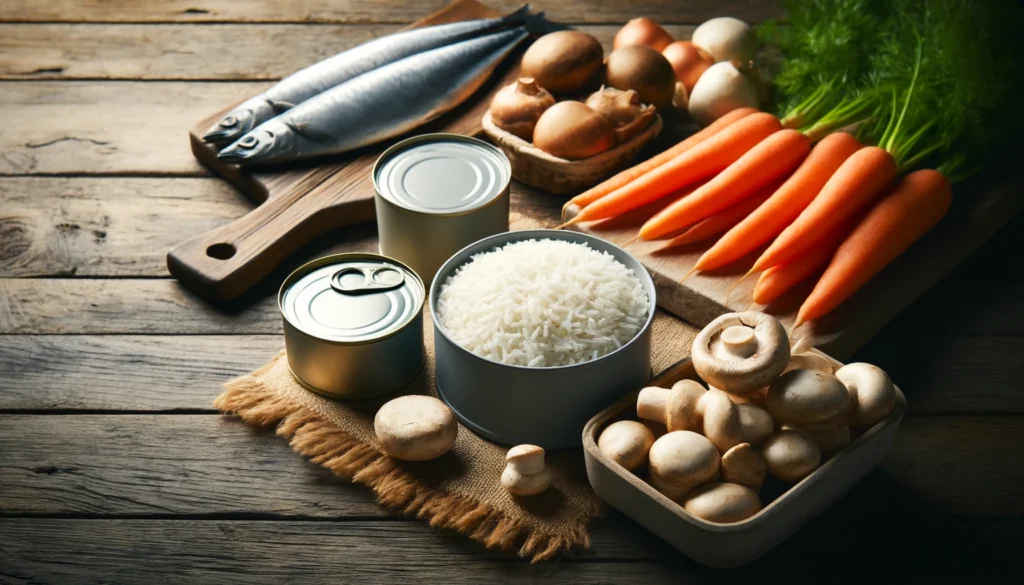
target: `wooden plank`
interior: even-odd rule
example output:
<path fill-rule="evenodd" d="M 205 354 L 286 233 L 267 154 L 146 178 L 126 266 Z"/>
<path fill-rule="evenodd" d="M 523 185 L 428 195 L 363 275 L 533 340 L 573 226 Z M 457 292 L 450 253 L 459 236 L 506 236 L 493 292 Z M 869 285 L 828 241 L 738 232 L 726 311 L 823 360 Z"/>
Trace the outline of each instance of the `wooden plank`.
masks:
<path fill-rule="evenodd" d="M 367 3 L 356 0 L 308 0 L 301 2 L 277 2 L 273 0 L 153 0 L 146 2 L 82 2 L 74 0 L 52 0 L 45 2 L 30 0 L 5 0 L 0 6 L 0 21 L 27 22 L 252 22 L 407 23 L 422 15 L 436 11 L 448 4 L 448 0 L 389 0 Z M 570 23 L 597 22 L 620 24 L 639 15 L 645 15 L 665 23 L 698 23 L 715 16 L 736 15 L 755 22 L 780 14 L 775 2 L 759 2 L 752 0 L 724 0 L 680 3 L 662 0 L 641 0 L 625 3 L 596 0 L 543 0 L 534 6 L 546 12 L 551 19 Z M 502 12 L 508 12 L 522 5 L 518 0 L 489 0 L 488 5 Z"/>
<path fill-rule="evenodd" d="M 4 132 L 0 134 L 0 175 L 51 174 L 166 174 L 196 176 L 207 174 L 191 155 L 186 131 L 197 120 L 229 104 L 262 91 L 269 83 L 123 82 L 42 82 L 0 82 L 0 111 L 4 112 Z"/>
<path fill-rule="evenodd" d="M 366 513 L 362 491 L 333 480 L 292 452 L 287 442 L 267 431 L 256 431 L 236 420 L 213 415 L 7 415 L 0 418 L 0 492 L 4 494 L 0 508 L 6 514 L 100 514 L 111 515 L 178 514 L 182 515 L 242 513 L 325 517 Z M 1010 518 L 1024 516 L 1024 502 L 1018 488 L 1024 480 L 1024 467 L 1008 462 L 1006 452 L 1024 441 L 1024 416 L 952 417 L 908 417 L 899 431 L 895 445 L 878 472 L 932 510 L 932 514 L 988 518 Z M 875 497 L 884 498 L 886 490 L 877 490 Z"/>
<path fill-rule="evenodd" d="M 208 411 L 223 382 L 261 366 L 283 346 L 283 337 L 272 335 L 127 336 L 123 335 L 19 335 L 0 338 L 0 411 L 127 411 L 168 412 L 177 410 Z M 855 358 L 883 366 L 908 395 L 908 412 L 921 414 L 970 413 L 1024 414 L 1024 394 L 1018 390 L 1024 375 L 1020 337 L 948 337 L 915 343 L 901 340 L 896 345 L 872 343 Z M 659 337 L 688 339 L 694 330 L 676 319 L 658 319 Z M 656 371 L 689 352 L 682 341 L 669 350 L 658 348 L 655 360 Z"/>
<path fill-rule="evenodd" d="M 796 337 L 809 339 L 812 344 L 842 361 L 861 347 L 908 305 L 968 258 L 1024 207 L 1024 173 L 985 177 L 957 186 L 954 206 L 943 221 L 874 278 L 851 298 L 829 314 L 802 327 Z M 658 305 L 700 327 L 723 313 L 758 306 L 750 301 L 756 280 L 750 277 L 735 286 L 756 258 L 755 254 L 715 271 L 691 273 L 691 269 L 710 244 L 704 241 L 662 252 L 664 241 L 635 240 L 635 236 L 643 222 L 671 201 L 660 201 L 618 218 L 575 225 L 575 229 L 596 235 L 623 246 L 634 254 L 651 272 L 658 289 Z M 814 284 L 812 280 L 795 287 L 763 310 L 774 315 L 790 330 L 800 304 Z M 564 219 L 575 217 L 579 210 L 576 206 L 567 206 Z M 1019 303 L 1011 303 L 1011 310 L 1019 314 L 1024 310 Z M 966 300 L 970 311 L 979 301 L 972 297 Z"/>
<path fill-rule="evenodd" d="M 103 26 L 70 24 L 0 24 L 0 79 L 220 80 L 276 80 L 343 50 L 398 30 L 400 25 L 279 25 L 251 24 L 232 26 L 184 24 Z M 577 29 L 592 34 L 609 48 L 618 25 L 582 25 Z M 688 39 L 695 27 L 688 25 L 667 25 L 666 30 L 676 38 Z M 217 58 L 198 58 L 202 55 L 213 55 Z"/>

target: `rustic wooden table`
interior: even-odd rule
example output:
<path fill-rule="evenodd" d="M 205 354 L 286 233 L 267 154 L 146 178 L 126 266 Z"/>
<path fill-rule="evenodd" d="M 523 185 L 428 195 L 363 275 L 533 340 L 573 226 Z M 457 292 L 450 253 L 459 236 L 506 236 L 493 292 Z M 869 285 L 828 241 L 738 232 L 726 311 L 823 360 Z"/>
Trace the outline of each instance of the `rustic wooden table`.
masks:
<path fill-rule="evenodd" d="M 347 485 L 292 453 L 285 441 L 218 415 L 210 405 L 224 380 L 262 364 L 283 345 L 272 293 L 289 267 L 329 250 L 373 250 L 377 244 L 372 224 L 344 230 L 309 247 L 229 311 L 212 309 L 169 278 L 164 258 L 169 246 L 245 213 L 252 204 L 194 162 L 185 133 L 199 119 L 308 63 L 440 8 L 446 0 L 264 2 L 260 0 L 160 0 L 121 2 L 3 0 L 0 4 L 0 336 L 0 583 L 175 582 L 443 582 L 662 583 L 774 577 L 828 579 L 900 574 L 913 580 L 1021 572 L 1019 543 L 1024 523 L 1024 351 L 1024 217 L 1017 217 L 967 263 L 919 300 L 855 357 L 885 367 L 905 390 L 911 407 L 890 457 L 843 501 L 753 566 L 726 574 L 701 568 L 616 512 L 594 525 L 592 551 L 536 566 L 380 510 L 364 489 Z M 638 14 L 650 14 L 681 35 L 710 15 L 733 14 L 757 21 L 772 15 L 774 8 L 746 0 L 670 2 L 660 0 L 537 2 L 554 19 L 571 22 L 609 42 L 617 25 Z M 525 215 L 548 222 L 556 217 L 560 201 L 517 187 L 513 203 Z M 490 4 L 507 10 L 517 3 L 504 0 Z M 687 329 L 683 322 L 666 320 L 668 328 Z"/>

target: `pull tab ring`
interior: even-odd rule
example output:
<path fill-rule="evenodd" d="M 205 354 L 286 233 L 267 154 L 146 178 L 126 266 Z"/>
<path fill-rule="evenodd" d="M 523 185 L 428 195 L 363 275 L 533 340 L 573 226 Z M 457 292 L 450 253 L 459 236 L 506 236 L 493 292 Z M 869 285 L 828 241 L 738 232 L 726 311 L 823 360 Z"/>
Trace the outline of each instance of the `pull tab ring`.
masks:
<path fill-rule="evenodd" d="M 384 292 L 401 288 L 405 281 L 405 275 L 399 270 L 389 265 L 361 264 L 347 266 L 337 271 L 331 278 L 331 288 L 340 293 L 348 295 L 360 295 Z M 358 284 L 344 283 L 344 277 L 355 273 L 362 277 Z"/>

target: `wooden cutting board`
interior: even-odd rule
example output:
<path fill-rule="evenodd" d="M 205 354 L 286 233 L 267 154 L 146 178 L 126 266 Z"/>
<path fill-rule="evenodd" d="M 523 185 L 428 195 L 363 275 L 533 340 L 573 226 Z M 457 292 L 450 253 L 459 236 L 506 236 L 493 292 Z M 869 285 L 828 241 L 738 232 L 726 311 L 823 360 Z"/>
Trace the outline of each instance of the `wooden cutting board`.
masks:
<path fill-rule="evenodd" d="M 953 206 L 943 221 L 850 299 L 820 321 L 802 325 L 793 338 L 808 337 L 812 345 L 840 360 L 847 359 L 905 307 L 967 258 L 1024 206 L 1024 175 L 1016 173 L 1011 176 L 989 177 L 955 186 Z M 766 307 L 751 303 L 751 296 L 757 277 L 753 276 L 743 281 L 727 296 L 728 289 L 745 274 L 763 248 L 731 266 L 716 271 L 685 276 L 714 239 L 659 253 L 664 241 L 646 242 L 638 240 L 631 242 L 643 221 L 666 204 L 661 202 L 620 218 L 583 224 L 574 228 L 622 245 L 648 268 L 656 284 L 659 306 L 701 328 L 722 313 L 747 309 L 762 310 L 774 315 L 790 330 L 800 303 L 814 285 L 813 277 Z M 563 209 L 563 220 L 568 221 L 580 211 L 574 205 Z"/>
<path fill-rule="evenodd" d="M 217 160 L 218 147 L 203 142 L 201 136 L 237 103 L 201 121 L 190 132 L 191 147 L 195 157 L 216 174 L 229 181 L 260 205 L 244 216 L 227 225 L 196 236 L 178 245 L 168 253 L 167 260 L 171 274 L 193 291 L 213 302 L 228 301 L 244 293 L 299 248 L 330 230 L 371 220 L 375 218 L 371 169 L 379 154 L 396 139 L 331 161 L 271 169 L 249 170 Z M 510 58 L 492 79 L 469 100 L 451 113 L 420 129 L 415 133 L 438 132 L 475 135 L 482 133 L 480 121 L 495 90 L 511 82 L 518 71 L 518 58 Z M 473 0 L 457 0 L 442 10 L 414 23 L 409 28 L 498 16 L 497 12 Z"/>

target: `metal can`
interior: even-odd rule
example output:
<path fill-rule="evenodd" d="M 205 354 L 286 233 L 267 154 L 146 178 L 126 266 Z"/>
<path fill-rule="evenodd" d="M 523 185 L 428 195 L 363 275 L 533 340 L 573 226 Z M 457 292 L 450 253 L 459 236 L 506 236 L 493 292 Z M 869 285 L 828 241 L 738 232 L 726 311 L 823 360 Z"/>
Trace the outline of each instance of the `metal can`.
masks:
<path fill-rule="evenodd" d="M 454 134 L 427 134 L 407 139 L 386 150 L 377 161 L 373 170 L 376 212 L 381 254 L 400 260 L 412 267 L 428 286 L 440 266 L 453 254 L 471 243 L 491 235 L 508 231 L 511 169 L 508 159 L 499 149 L 478 139 Z"/>
<path fill-rule="evenodd" d="M 278 294 L 278 304 L 282 314 L 288 363 L 293 376 L 307 389 L 334 398 L 363 398 L 395 391 L 411 381 L 424 364 L 423 323 L 424 285 L 416 273 L 403 263 L 376 254 L 348 253 L 323 257 L 303 265 L 286 278 Z"/>

